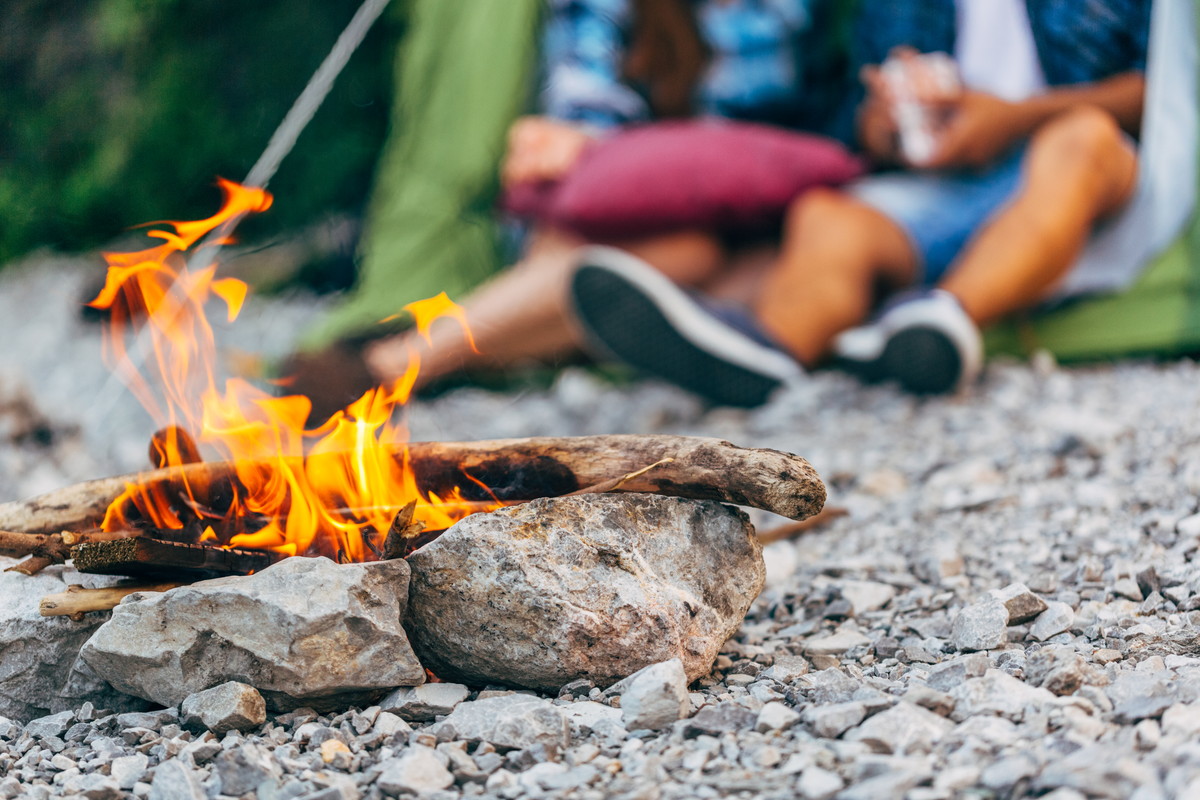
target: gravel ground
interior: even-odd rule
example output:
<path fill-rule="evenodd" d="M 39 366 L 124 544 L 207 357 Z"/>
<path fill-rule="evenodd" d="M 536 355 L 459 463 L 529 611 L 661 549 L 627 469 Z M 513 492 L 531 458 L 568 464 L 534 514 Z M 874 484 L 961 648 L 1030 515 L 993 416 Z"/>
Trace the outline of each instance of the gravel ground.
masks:
<path fill-rule="evenodd" d="M 650 383 L 615 389 L 580 371 L 566 371 L 550 390 L 507 395 L 465 389 L 412 408 L 414 439 L 653 431 L 714 436 L 801 453 L 830 485 L 830 503 L 850 513 L 800 540 L 768 547 L 768 586 L 708 677 L 689 688 L 685 718 L 657 730 L 642 730 L 620 692 L 572 685 L 531 715 L 527 696 L 446 688 L 442 707 L 394 696 L 378 706 L 325 716 L 299 711 L 218 736 L 185 728 L 176 708 L 144 715 L 107 715 L 91 706 L 21 725 L 0 720 L 0 797 L 305 798 L 328 800 L 383 796 L 624 798 L 792 797 L 821 798 L 1078 797 L 1200 798 L 1200 567 L 1193 561 L 1200 544 L 1200 412 L 1195 401 L 1200 369 L 1189 361 L 1062 370 L 1047 360 L 1030 365 L 998 364 L 968 396 L 919 401 L 886 387 L 864 388 L 839 375 L 820 375 L 756 411 L 708 410 L 672 388 Z M 19 497 L 83 479 L 142 467 L 151 424 L 125 395 L 104 415 L 98 331 L 79 323 L 74 309 L 84 276 L 76 261 L 42 258 L 0 274 L 0 313 L 6 321 L 0 380 L 0 496 Z M 222 345 L 277 356 L 320 304 L 310 298 L 255 300 Z M 511 703 L 510 732 L 474 735 L 435 719 L 494 695 L 490 706 L 502 719 Z M 557 745 L 535 735 L 548 714 L 563 714 L 572 735 Z"/>

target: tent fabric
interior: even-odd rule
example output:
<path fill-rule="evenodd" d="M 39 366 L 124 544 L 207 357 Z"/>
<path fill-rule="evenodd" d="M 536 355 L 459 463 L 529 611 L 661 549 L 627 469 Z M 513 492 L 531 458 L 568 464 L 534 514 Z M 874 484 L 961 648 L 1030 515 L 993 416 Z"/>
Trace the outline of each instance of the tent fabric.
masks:
<path fill-rule="evenodd" d="M 509 0 L 481 3 L 471 0 L 413 0 L 406 29 L 395 63 L 395 105 L 391 113 L 391 133 L 381 156 L 367 214 L 357 285 L 344 301 L 304 335 L 301 346 L 309 350 L 368 333 L 379 321 L 399 312 L 404 304 L 445 291 L 457 298 L 492 275 L 500 266 L 493 206 L 498 188 L 496 166 L 503 155 L 508 127 L 524 108 L 534 67 L 542 3 L 538 0 Z"/>
<path fill-rule="evenodd" d="M 1124 229 L 1124 239 L 1115 247 L 1102 235 L 1070 277 L 1067 289 L 1076 292 L 1092 289 L 1123 289 L 1133 271 L 1137 276 L 1129 288 L 1072 301 L 1039 313 L 1023 314 L 994 327 L 985 337 L 989 354 L 1026 356 L 1039 349 L 1049 351 L 1063 363 L 1146 355 L 1172 356 L 1200 354 L 1200 265 L 1193 254 L 1200 253 L 1200 218 L 1194 205 L 1200 178 L 1197 129 L 1200 100 L 1197 44 L 1200 40 L 1200 13 L 1194 0 L 1155 0 L 1153 15 L 1142 172 L 1143 178 L 1159 179 L 1158 187 L 1149 187 L 1144 179 L 1132 207 L 1109 230 Z M 1182 192 L 1179 180 L 1187 180 L 1190 191 Z"/>

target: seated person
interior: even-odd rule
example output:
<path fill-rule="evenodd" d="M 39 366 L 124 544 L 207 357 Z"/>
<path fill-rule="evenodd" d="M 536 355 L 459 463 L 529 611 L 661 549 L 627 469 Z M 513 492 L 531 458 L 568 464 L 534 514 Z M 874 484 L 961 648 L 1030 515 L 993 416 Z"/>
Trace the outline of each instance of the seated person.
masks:
<path fill-rule="evenodd" d="M 906 171 L 869 177 L 846 191 L 814 190 L 800 197 L 789 211 L 781 251 L 756 290 L 747 315 L 714 306 L 676 288 L 653 258 L 605 249 L 589 250 L 573 279 L 574 308 L 591 339 L 619 358 L 722 403 L 753 405 L 764 401 L 773 389 L 833 356 L 871 378 L 893 378 L 915 392 L 949 391 L 976 377 L 982 361 L 979 327 L 1044 300 L 1068 272 L 1096 225 L 1123 207 L 1134 192 L 1138 163 L 1132 139 L 1141 125 L 1150 0 L 1099 0 L 1095 3 L 941 0 L 897 4 L 886 0 L 865 0 L 855 40 L 867 93 L 857 116 L 861 145 L 877 162 L 907 166 Z M 889 85 L 872 64 L 939 51 L 954 54 L 964 89 L 922 97 L 947 113 L 933 151 L 918 164 L 900 153 Z M 871 325 L 862 329 L 880 295 L 916 287 L 924 290 L 896 298 Z"/>
<path fill-rule="evenodd" d="M 540 97 L 543 114 L 519 120 L 512 128 L 501 177 L 505 185 L 558 178 L 567 173 L 591 139 L 624 124 L 705 114 L 811 130 L 830 117 L 843 83 L 813 73 L 831 63 L 816 52 L 821 43 L 811 41 L 824 14 L 838 12 L 829 0 L 554 0 L 545 30 L 543 51 L 545 87 Z M 403 374 L 414 354 L 421 359 L 421 384 L 465 369 L 500 368 L 527 362 L 553 362 L 580 351 L 580 334 L 568 317 L 568 283 L 579 247 L 588 243 L 570 232 L 543 226 L 530 232 L 522 260 L 464 300 L 475 348 L 456 323 L 434 325 L 431 345 L 409 333 L 379 341 L 366 349 L 366 363 L 376 381 L 387 382 Z M 700 286 L 724 268 L 724 247 L 713 235 L 686 231 L 648 240 L 610 243 L 646 258 L 673 281 L 686 286 Z"/>

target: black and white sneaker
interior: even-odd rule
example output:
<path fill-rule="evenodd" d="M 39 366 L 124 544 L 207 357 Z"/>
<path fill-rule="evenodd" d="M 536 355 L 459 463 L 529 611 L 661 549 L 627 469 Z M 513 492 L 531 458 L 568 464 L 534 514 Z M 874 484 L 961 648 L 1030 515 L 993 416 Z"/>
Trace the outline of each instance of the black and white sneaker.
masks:
<path fill-rule="evenodd" d="M 609 355 L 640 370 L 659 377 L 723 405 L 750 407 L 762 404 L 777 387 L 804 374 L 800 364 L 772 343 L 749 316 L 734 310 L 712 307 L 685 292 L 644 261 L 620 249 L 596 246 L 580 250 L 579 264 L 571 280 L 571 298 L 576 316 L 589 343 L 603 355 Z"/>
<path fill-rule="evenodd" d="M 897 380 L 905 390 L 915 394 L 939 394 L 957 391 L 976 380 L 982 369 L 983 351 L 980 332 L 953 295 L 941 290 L 931 290 L 902 297 L 885 309 L 874 323 L 845 331 L 834 340 L 833 348 L 836 364 L 868 381 Z"/>

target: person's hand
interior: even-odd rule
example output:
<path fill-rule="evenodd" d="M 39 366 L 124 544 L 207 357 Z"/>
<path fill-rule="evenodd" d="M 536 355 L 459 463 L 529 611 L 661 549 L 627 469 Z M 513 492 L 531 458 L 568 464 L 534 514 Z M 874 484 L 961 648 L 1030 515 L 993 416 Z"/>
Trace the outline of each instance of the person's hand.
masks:
<path fill-rule="evenodd" d="M 967 90 L 947 111 L 947 121 L 937 134 L 937 143 L 932 159 L 914 166 L 931 169 L 982 167 L 992 162 L 1016 143 L 1022 135 L 1017 105 L 990 94 Z"/>
<path fill-rule="evenodd" d="M 575 125 L 537 116 L 519 118 L 510 128 L 508 138 L 508 149 L 501 168 L 501 179 L 505 186 L 523 182 L 556 180 L 567 174 L 577 162 L 583 151 L 592 140 L 590 135 Z"/>

